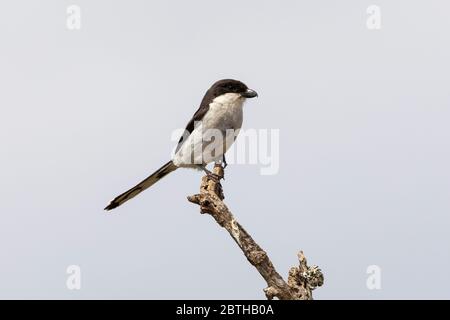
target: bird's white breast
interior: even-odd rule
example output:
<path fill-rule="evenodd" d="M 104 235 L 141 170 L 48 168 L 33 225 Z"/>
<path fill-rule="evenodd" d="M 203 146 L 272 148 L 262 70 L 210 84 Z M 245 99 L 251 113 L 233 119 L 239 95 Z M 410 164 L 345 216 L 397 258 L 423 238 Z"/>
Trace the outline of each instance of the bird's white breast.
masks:
<path fill-rule="evenodd" d="M 221 160 L 223 155 L 230 147 L 235 137 L 228 137 L 230 128 L 234 130 L 236 136 L 241 128 L 243 120 L 243 104 L 245 100 L 241 95 L 233 93 L 227 93 L 215 98 L 209 105 L 209 109 L 201 121 L 201 126 L 197 126 L 183 144 L 179 150 L 174 156 L 173 160 L 175 165 L 188 167 L 192 165 L 192 159 L 195 158 L 196 163 L 202 162 L 198 158 L 199 153 L 202 159 L 205 163 Z M 198 150 L 203 150 L 206 145 L 210 143 L 209 139 L 202 140 L 202 136 L 211 129 L 219 130 L 223 135 L 223 142 L 227 141 L 226 145 L 222 148 L 223 152 L 221 154 L 217 154 L 212 158 L 208 155 L 196 152 L 193 156 L 192 146 Z M 203 144 L 197 146 L 199 143 Z"/>
<path fill-rule="evenodd" d="M 245 99 L 239 94 L 232 93 L 229 93 L 216 97 L 210 105 L 208 112 L 204 115 L 203 124 L 204 129 L 218 129 L 224 131 L 228 129 L 233 129 L 237 130 L 241 128 L 243 120 L 243 103 Z"/>

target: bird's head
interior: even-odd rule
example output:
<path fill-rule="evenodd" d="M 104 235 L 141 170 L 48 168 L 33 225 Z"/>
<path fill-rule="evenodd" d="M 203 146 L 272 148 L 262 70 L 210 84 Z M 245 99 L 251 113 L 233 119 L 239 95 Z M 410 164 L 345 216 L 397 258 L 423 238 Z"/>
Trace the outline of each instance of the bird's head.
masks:
<path fill-rule="evenodd" d="M 253 98 L 258 96 L 257 92 L 253 90 L 248 88 L 243 82 L 237 80 L 229 79 L 220 80 L 213 84 L 209 91 L 213 97 L 217 97 L 224 94 L 231 93 L 239 94 L 243 98 Z"/>

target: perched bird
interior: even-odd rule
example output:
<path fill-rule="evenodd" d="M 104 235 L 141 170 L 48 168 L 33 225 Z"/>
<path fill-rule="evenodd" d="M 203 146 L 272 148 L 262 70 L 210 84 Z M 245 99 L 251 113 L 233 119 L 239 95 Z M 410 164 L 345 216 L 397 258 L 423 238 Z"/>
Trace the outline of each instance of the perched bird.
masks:
<path fill-rule="evenodd" d="M 223 79 L 214 83 L 204 96 L 199 107 L 186 127 L 185 132 L 179 141 L 172 159 L 151 175 L 132 188 L 113 199 L 104 210 L 111 210 L 121 205 L 151 186 L 165 176 L 179 168 L 195 168 L 203 170 L 209 175 L 214 175 L 206 167 L 210 162 L 223 163 L 226 167 L 225 153 L 234 141 L 242 125 L 243 119 L 243 104 L 246 98 L 253 98 L 258 96 L 256 92 L 250 89 L 241 81 L 230 79 Z"/>

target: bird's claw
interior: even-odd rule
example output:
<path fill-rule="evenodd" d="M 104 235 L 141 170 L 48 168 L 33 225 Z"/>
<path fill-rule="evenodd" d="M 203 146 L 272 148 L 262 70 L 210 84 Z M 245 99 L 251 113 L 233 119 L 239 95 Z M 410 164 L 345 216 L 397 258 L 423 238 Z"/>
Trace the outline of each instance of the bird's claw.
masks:
<path fill-rule="evenodd" d="M 217 174 L 211 172 L 210 174 L 207 174 L 208 179 L 212 180 L 214 183 L 214 190 L 216 194 L 219 198 L 223 200 L 224 198 L 223 188 L 220 182 L 221 179 L 223 179 L 223 177 Z"/>
<path fill-rule="evenodd" d="M 220 184 L 220 180 L 224 178 L 217 174 L 211 172 L 207 174 L 208 178 Z"/>

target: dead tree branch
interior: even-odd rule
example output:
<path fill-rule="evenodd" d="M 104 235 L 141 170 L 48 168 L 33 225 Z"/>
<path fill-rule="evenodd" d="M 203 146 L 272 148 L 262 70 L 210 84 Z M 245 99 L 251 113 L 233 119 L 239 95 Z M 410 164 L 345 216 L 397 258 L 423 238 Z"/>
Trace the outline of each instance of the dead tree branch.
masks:
<path fill-rule="evenodd" d="M 268 287 L 264 289 L 266 297 L 270 300 L 276 298 L 283 300 L 312 300 L 312 291 L 317 287 L 322 285 L 324 279 L 321 270 L 316 266 L 309 267 L 303 252 L 298 253 L 299 266 L 290 268 L 287 283 L 275 269 L 266 252 L 261 248 L 238 222 L 223 201 L 224 198 L 222 188 L 218 180 L 207 176 L 203 176 L 199 194 L 187 197 L 189 201 L 199 205 L 201 213 L 206 213 L 212 216 L 221 227 L 225 228 L 243 252 L 247 259 L 258 271 L 267 283 Z M 223 179 L 224 173 L 223 168 L 219 165 L 214 166 L 214 173 Z"/>

